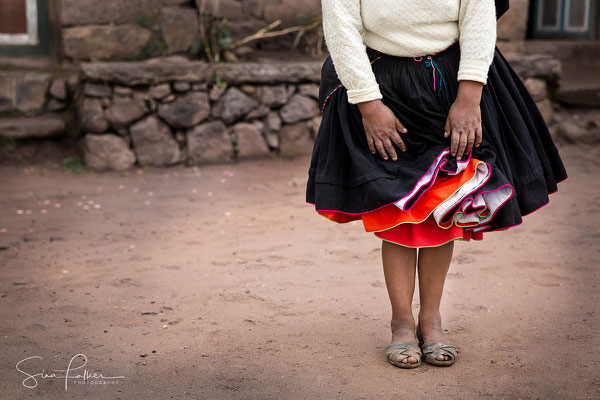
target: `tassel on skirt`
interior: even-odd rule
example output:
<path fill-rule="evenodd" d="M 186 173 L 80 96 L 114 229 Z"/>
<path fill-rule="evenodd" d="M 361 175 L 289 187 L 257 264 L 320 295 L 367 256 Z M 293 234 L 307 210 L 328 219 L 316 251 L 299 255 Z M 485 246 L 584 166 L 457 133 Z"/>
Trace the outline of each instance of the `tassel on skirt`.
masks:
<path fill-rule="evenodd" d="M 481 95 L 482 142 L 460 161 L 450 155 L 450 137 L 444 138 L 444 128 L 448 112 L 458 92 L 457 74 L 460 58 L 459 41 L 442 51 L 421 57 L 401 57 L 389 55 L 367 48 L 367 52 L 382 95 L 382 101 L 409 131 L 400 135 L 408 149 L 405 153 L 397 149 L 398 160 L 385 159 L 369 150 L 360 112 L 357 105 L 348 102 L 346 90 L 337 77 L 331 58 L 327 57 L 322 67 L 319 97 L 322 119 L 314 144 L 308 175 L 306 202 L 314 205 L 316 213 L 340 224 L 362 219 L 365 230 L 384 240 L 408 247 L 425 247 L 438 246 L 454 240 L 482 240 L 484 232 L 503 230 L 522 223 L 522 217 L 549 203 L 549 194 L 558 190 L 557 183 L 567 178 L 567 173 L 545 122 L 535 102 L 524 84 L 497 48 Z"/>

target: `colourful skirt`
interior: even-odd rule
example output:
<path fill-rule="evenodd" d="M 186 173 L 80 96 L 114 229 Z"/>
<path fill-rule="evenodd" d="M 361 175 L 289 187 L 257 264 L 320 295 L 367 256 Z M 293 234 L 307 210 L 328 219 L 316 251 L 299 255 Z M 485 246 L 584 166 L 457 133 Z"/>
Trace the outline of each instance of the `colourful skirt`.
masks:
<path fill-rule="evenodd" d="M 399 133 L 408 149 L 405 153 L 396 148 L 397 160 L 385 159 L 369 150 L 360 112 L 357 105 L 348 102 L 346 90 L 337 76 L 330 56 L 323 63 L 319 96 L 322 120 L 315 139 L 308 175 L 306 202 L 314 205 L 317 213 L 339 224 L 362 219 L 365 230 L 384 240 L 408 247 L 425 247 L 438 246 L 454 240 L 482 240 L 484 232 L 508 229 L 522 222 L 522 217 L 549 203 L 549 195 L 557 190 L 557 183 L 567 178 L 567 173 L 541 113 L 529 92 L 497 47 L 481 95 L 482 143 L 459 162 L 450 155 L 450 138 L 444 138 L 444 127 L 450 107 L 456 97 L 458 88 L 457 74 L 460 58 L 459 41 L 442 51 L 421 57 L 402 57 L 392 56 L 367 48 L 367 53 L 383 97 L 382 102 L 391 109 L 409 133 Z"/>

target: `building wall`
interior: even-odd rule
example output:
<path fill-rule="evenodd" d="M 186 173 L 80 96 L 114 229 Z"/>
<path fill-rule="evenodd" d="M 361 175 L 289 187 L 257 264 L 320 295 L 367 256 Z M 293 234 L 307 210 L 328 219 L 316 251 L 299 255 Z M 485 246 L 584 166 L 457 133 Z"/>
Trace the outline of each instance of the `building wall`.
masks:
<path fill-rule="evenodd" d="M 129 59 L 167 54 L 188 53 L 194 42 L 200 40 L 198 28 L 198 5 L 202 1 L 177 0 L 61 0 L 61 22 L 64 56 L 69 59 L 82 60 Z M 234 41 L 254 33 L 279 18 L 282 23 L 274 29 L 304 24 L 306 20 L 320 16 L 320 0 L 220 0 L 215 11 L 216 16 L 225 19 Z M 252 42 L 249 46 L 254 46 L 258 42 Z"/>

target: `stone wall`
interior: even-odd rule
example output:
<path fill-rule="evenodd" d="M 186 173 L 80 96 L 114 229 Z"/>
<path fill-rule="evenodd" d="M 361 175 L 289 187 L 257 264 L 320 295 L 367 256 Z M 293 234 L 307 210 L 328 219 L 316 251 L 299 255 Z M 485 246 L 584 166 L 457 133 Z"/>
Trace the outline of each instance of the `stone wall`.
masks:
<path fill-rule="evenodd" d="M 85 162 L 91 169 L 127 169 L 136 163 L 140 165 L 163 166 L 179 163 L 198 164 L 264 157 L 275 155 L 289 156 L 309 153 L 321 119 L 317 101 L 321 64 L 316 62 L 256 64 L 252 63 L 211 65 L 203 62 L 164 60 L 160 62 L 131 63 L 127 62 L 85 63 L 81 66 L 82 88 L 78 104 Z"/>
<path fill-rule="evenodd" d="M 198 10 L 194 0 L 61 0 L 61 29 L 65 57 L 72 60 L 90 60 L 133 59 L 168 54 L 187 53 L 194 41 L 199 39 L 198 20 Z M 303 24 L 306 20 L 320 15 L 320 0 L 220 0 L 217 16 L 225 19 L 235 41 L 254 33 L 279 18 L 283 23 L 275 29 Z M 289 39 L 283 43 L 277 39 L 261 41 L 261 45 L 289 46 Z M 250 42 L 249 48 L 256 46 L 258 42 Z"/>
<path fill-rule="evenodd" d="M 69 121 L 73 119 L 73 113 L 71 108 L 73 92 L 77 86 L 77 77 L 59 73 L 53 74 L 45 72 L 25 71 L 0 71 L 0 138 L 12 140 L 27 138 L 45 138 L 63 135 L 67 129 Z"/>

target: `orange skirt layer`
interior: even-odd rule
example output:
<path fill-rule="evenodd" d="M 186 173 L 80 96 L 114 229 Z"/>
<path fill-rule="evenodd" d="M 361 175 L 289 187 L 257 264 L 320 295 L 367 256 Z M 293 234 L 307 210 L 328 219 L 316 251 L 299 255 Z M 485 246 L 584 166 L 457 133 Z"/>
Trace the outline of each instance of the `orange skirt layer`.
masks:
<path fill-rule="evenodd" d="M 367 232 L 373 232 L 379 238 L 402 245 L 412 247 L 423 247 L 438 246 L 455 239 L 468 240 L 472 239 L 477 240 L 482 240 L 482 233 L 476 233 L 471 230 L 452 225 L 448 228 L 441 228 L 434 219 L 432 213 L 435 208 L 475 176 L 478 164 L 481 160 L 471 158 L 465 170 L 458 174 L 441 177 L 437 177 L 431 187 L 427 189 L 409 210 L 403 211 L 393 203 L 372 211 L 361 214 L 348 214 L 335 211 L 316 211 L 321 215 L 335 222 L 344 223 L 362 219 L 364 227 Z"/>

